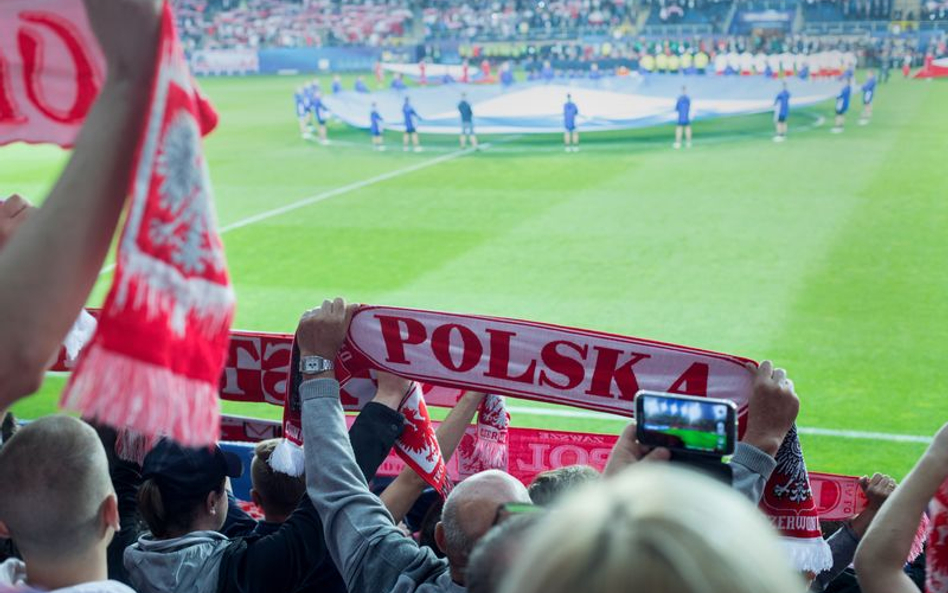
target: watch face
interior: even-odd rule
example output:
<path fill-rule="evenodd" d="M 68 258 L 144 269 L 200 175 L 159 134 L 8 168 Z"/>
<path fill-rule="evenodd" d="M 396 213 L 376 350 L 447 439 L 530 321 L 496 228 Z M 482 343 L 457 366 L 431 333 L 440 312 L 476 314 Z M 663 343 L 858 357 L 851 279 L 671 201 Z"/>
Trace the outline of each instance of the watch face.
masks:
<path fill-rule="evenodd" d="M 333 365 L 330 360 L 316 356 L 311 356 L 303 359 L 301 365 L 297 365 L 303 373 L 310 374 L 316 374 L 333 369 Z"/>

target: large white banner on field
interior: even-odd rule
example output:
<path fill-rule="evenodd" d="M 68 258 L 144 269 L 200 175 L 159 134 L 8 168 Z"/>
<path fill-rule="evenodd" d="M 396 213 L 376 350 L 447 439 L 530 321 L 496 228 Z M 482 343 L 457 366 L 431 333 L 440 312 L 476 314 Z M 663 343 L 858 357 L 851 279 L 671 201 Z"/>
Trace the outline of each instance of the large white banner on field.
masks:
<path fill-rule="evenodd" d="M 775 98 L 782 88 L 782 81 L 763 77 L 740 77 L 649 75 L 643 76 L 605 78 L 598 80 L 567 80 L 548 84 L 541 82 L 517 83 L 511 86 L 454 84 L 370 93 L 343 92 L 325 97 L 322 101 L 336 117 L 355 127 L 368 128 L 373 103 L 377 107 L 386 129 L 404 131 L 403 105 L 407 97 L 421 119 L 416 122 L 419 132 L 453 134 L 460 132 L 460 118 L 457 106 L 464 94 L 473 108 L 475 131 L 483 133 L 547 133 L 563 131 L 563 108 L 568 94 L 580 110 L 576 121 L 579 131 L 601 131 L 639 128 L 677 121 L 676 100 L 684 85 L 691 100 L 691 117 L 700 119 L 769 112 L 773 110 Z M 836 81 L 807 81 L 789 78 L 787 82 L 791 96 L 791 110 L 830 99 L 839 92 L 841 84 Z"/>

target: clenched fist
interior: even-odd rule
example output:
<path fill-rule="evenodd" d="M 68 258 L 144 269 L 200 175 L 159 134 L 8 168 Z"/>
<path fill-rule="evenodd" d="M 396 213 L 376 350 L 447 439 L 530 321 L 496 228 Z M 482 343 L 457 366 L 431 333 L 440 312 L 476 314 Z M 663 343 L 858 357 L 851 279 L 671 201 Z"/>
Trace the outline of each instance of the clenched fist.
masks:
<path fill-rule="evenodd" d="M 354 304 L 347 305 L 344 299 L 338 297 L 333 301 L 325 300 L 321 307 L 307 311 L 301 318 L 296 333 L 297 343 L 300 349 L 301 356 L 319 356 L 331 360 L 335 358 L 345 339 L 351 318 L 358 305 Z"/>
<path fill-rule="evenodd" d="M 755 373 L 753 389 L 748 408 L 748 422 L 744 441 L 775 457 L 780 446 L 796 419 L 800 404 L 799 399 L 795 393 L 793 384 L 782 368 L 774 369 L 772 361 L 765 361 L 756 368 L 749 364 L 748 369 Z"/>

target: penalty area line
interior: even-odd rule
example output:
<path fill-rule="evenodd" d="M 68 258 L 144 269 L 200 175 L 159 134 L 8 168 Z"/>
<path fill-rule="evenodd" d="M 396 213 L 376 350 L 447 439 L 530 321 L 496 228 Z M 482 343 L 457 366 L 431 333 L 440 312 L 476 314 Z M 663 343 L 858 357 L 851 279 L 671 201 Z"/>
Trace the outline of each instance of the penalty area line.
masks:
<path fill-rule="evenodd" d="M 797 428 L 800 434 L 814 436 L 819 436 L 858 440 L 927 444 L 931 443 L 932 436 L 898 434 L 877 432 L 806 427 L 801 426 Z M 567 418 L 627 422 L 628 418 L 617 415 L 581 410 L 537 408 L 524 406 L 507 406 L 508 411 L 513 415 L 524 415 L 546 417 Z"/>

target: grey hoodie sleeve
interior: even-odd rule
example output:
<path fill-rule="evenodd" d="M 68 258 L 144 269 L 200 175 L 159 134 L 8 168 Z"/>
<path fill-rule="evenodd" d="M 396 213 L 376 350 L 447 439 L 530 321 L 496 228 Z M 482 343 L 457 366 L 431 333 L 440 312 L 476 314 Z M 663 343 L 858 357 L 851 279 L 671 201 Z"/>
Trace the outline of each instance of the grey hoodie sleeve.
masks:
<path fill-rule="evenodd" d="M 736 450 L 729 463 L 731 467 L 733 476 L 733 488 L 745 496 L 755 505 L 759 504 L 764 492 L 764 488 L 776 465 L 775 459 L 748 443 L 737 443 Z"/>
<path fill-rule="evenodd" d="M 808 589 L 813 592 L 820 592 L 825 590 L 827 586 L 852 564 L 859 542 L 859 538 L 853 530 L 850 525 L 846 524 L 828 538 L 827 542 L 832 552 L 833 564 L 831 568 L 819 574 Z"/>
<path fill-rule="evenodd" d="M 396 583 L 408 581 L 414 585 L 432 580 L 446 571 L 446 562 L 437 558 L 428 548 L 420 548 L 396 528 L 390 514 L 378 498 L 370 492 L 355 459 L 346 430 L 345 416 L 339 400 L 339 385 L 334 379 L 317 379 L 304 382 L 300 389 L 306 460 L 305 471 L 308 494 L 323 521 L 326 546 L 350 593 L 376 593 L 391 591 Z"/>

